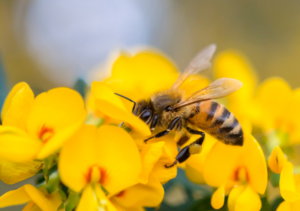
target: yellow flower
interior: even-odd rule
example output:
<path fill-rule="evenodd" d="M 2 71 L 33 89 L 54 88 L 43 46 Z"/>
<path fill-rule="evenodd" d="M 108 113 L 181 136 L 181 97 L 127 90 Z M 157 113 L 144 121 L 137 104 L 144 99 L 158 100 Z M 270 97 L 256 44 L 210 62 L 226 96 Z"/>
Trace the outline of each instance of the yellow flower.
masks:
<path fill-rule="evenodd" d="M 116 92 L 125 96 L 135 101 L 144 98 L 150 97 L 154 93 L 161 90 L 169 89 L 173 84 L 176 80 L 179 75 L 177 69 L 173 63 L 163 55 L 161 53 L 151 50 L 143 50 L 134 55 L 126 54 L 122 54 L 114 63 L 112 69 L 111 75 L 108 79 L 104 80 L 105 85 L 106 84 Z M 131 103 L 129 107 L 132 107 Z"/>
<path fill-rule="evenodd" d="M 299 121 L 300 113 L 299 109 L 300 103 L 300 89 L 292 90 L 288 84 L 284 80 L 280 78 L 275 77 L 269 79 L 262 83 L 257 92 L 256 100 L 260 110 L 260 116 L 265 117 L 260 119 L 259 124 L 265 132 L 272 130 L 277 130 L 281 132 L 289 135 L 288 144 L 295 144 L 300 143 L 300 125 Z"/>
<path fill-rule="evenodd" d="M 285 201 L 281 203 L 279 207 L 278 206 L 277 211 L 296 211 L 300 210 L 300 175 L 298 174 L 293 175 L 293 164 L 289 162 L 287 162 L 284 166 L 281 172 L 280 177 L 280 191 L 281 195 L 285 200 Z"/>
<path fill-rule="evenodd" d="M 33 176 L 41 169 L 43 164 L 41 162 L 33 161 L 29 161 L 20 163 L 14 162 L 4 161 L 0 161 L 0 178 L 4 183 L 9 184 L 13 184 Z"/>
<path fill-rule="evenodd" d="M 83 99 L 78 93 L 68 88 L 56 88 L 46 92 L 42 93 L 35 98 L 33 93 L 29 86 L 22 81 L 13 88 L 7 97 L 4 103 L 1 115 L 3 124 L 0 128 L 0 160 L 1 170 L 0 175 L 2 180 L 10 184 L 20 181 L 34 175 L 42 166 L 40 162 L 35 162 L 34 159 L 41 160 L 56 152 L 69 137 L 73 135 L 76 131 L 83 123 L 86 116 Z M 13 169 L 17 167 L 17 171 Z"/>
<path fill-rule="evenodd" d="M 75 192 L 80 192 L 83 188 L 83 193 L 80 201 L 77 210 L 88 210 L 86 207 L 103 209 L 107 207 L 113 210 L 116 210 L 103 192 L 102 187 L 111 195 L 115 195 L 131 186 L 136 184 L 141 171 L 141 158 L 138 149 L 130 135 L 124 130 L 118 127 L 105 125 L 97 128 L 91 125 L 86 125 L 72 138 L 66 142 L 60 154 L 60 160 L 58 166 L 62 182 Z"/>
<path fill-rule="evenodd" d="M 177 154 L 177 148 L 176 144 L 171 136 L 167 136 L 161 140 L 157 140 L 144 146 L 141 151 L 142 165 L 142 172 L 139 178 L 139 181 L 144 184 L 146 184 L 148 180 L 150 173 L 154 175 L 158 181 L 164 184 L 170 180 L 176 177 L 177 173 L 177 168 L 166 168 L 165 165 L 172 164 L 174 161 Z"/>
<path fill-rule="evenodd" d="M 10 191 L 6 193 L 0 197 L 0 208 L 11 206 L 24 204 L 27 203 L 27 204 L 23 209 L 23 211 L 57 211 L 62 202 L 62 198 L 58 192 L 51 193 L 53 194 L 49 194 L 44 190 L 39 190 L 33 186 L 29 184 L 27 184 L 18 189 Z"/>
<path fill-rule="evenodd" d="M 255 103 L 253 102 L 254 92 L 256 88 L 258 82 L 258 78 L 256 73 L 254 69 L 251 65 L 247 58 L 239 52 L 232 50 L 224 51 L 217 55 L 214 64 L 214 72 L 215 78 L 220 78 L 225 77 L 237 79 L 243 83 L 242 88 L 230 95 L 225 98 L 227 100 L 225 104 L 228 109 L 233 112 L 239 121 L 245 126 L 247 125 L 247 128 L 250 128 L 252 122 L 257 120 L 260 116 L 258 114 Z"/>
<path fill-rule="evenodd" d="M 177 172 L 177 168 L 165 168 L 165 165 L 173 162 L 175 157 L 177 154 L 177 148 L 172 138 L 167 136 L 163 141 L 156 141 L 143 147 L 140 152 L 142 163 L 142 171 L 138 179 L 139 183 L 111 197 L 110 199 L 116 207 L 120 210 L 132 210 L 137 209 L 143 207 L 157 207 L 162 202 L 164 195 L 164 189 L 161 185 L 176 177 Z"/>
<path fill-rule="evenodd" d="M 264 194 L 267 186 L 267 168 L 265 159 L 261 148 L 257 141 L 252 136 L 245 132 L 244 143 L 243 147 L 239 147 L 226 145 L 220 142 L 217 142 L 209 153 L 204 164 L 203 175 L 207 184 L 213 187 L 219 187 L 212 197 L 212 206 L 217 209 L 221 208 L 224 202 L 224 198 L 229 192 L 228 205 L 229 211 L 250 210 L 254 211 L 256 210 L 260 210 L 261 206 L 261 202 L 258 194 Z"/>
<path fill-rule="evenodd" d="M 143 50 L 138 52 L 134 55 L 130 55 L 129 53 L 122 53 L 113 63 L 111 72 L 111 76 L 103 81 L 102 82 L 116 92 L 135 101 L 148 97 L 158 91 L 170 88 L 175 81 L 179 74 L 174 64 L 162 54 L 160 52 L 152 50 Z M 87 106 L 89 111 L 95 115 L 105 119 L 107 123 L 113 121 L 103 114 L 103 111 L 100 111 L 95 104 L 94 99 L 92 99 L 92 95 L 88 95 L 87 100 Z M 125 99 L 120 98 L 127 110 L 131 112 L 133 104 Z"/>
<path fill-rule="evenodd" d="M 285 201 L 283 202 L 282 202 L 279 206 L 276 211 L 299 211 L 300 209 L 300 201 L 293 203 Z"/>
<path fill-rule="evenodd" d="M 163 199 L 164 195 L 164 190 L 161 184 L 152 173 L 149 176 L 148 182 L 145 184 L 140 183 L 133 186 L 125 190 L 124 190 L 112 197 L 110 199 L 114 205 L 119 209 L 117 210 L 131 210 L 143 207 L 155 207 L 159 206 Z"/>
<path fill-rule="evenodd" d="M 287 161 L 287 159 L 285 155 L 283 153 L 280 147 L 279 146 L 275 146 L 268 160 L 268 164 L 269 168 L 275 173 L 279 175 L 282 170 L 282 169 Z"/>
<path fill-rule="evenodd" d="M 93 82 L 92 86 L 92 90 L 94 101 L 89 100 L 90 106 L 110 117 L 129 123 L 134 132 L 139 131 L 142 135 L 137 138 L 136 134 L 132 134 L 135 138 L 137 144 L 141 150 L 145 147 L 144 141 L 145 137 L 150 135 L 149 127 L 143 122 L 137 119 L 131 112 L 133 104 L 113 93 L 119 93 L 135 101 L 148 98 L 157 91 L 169 89 L 176 80 L 179 75 L 172 63 L 162 56 L 153 52 L 141 52 L 132 57 L 125 55 L 120 56 L 115 62 L 112 69 L 112 76 L 102 82 Z M 156 175 L 160 182 L 164 183 L 176 176 L 177 168 L 166 169 L 164 165 L 173 163 L 178 152 L 175 140 L 170 134 L 164 137 L 154 141 L 149 141 L 148 146 L 159 141 L 166 141 L 168 147 L 163 152 L 164 156 L 169 158 L 152 162 L 157 162 L 156 166 L 160 165 L 160 168 L 154 168 Z M 185 91 L 186 98 L 195 92 L 205 87 L 209 84 L 209 80 L 197 75 L 192 75 L 185 80 L 180 89 Z M 187 168 L 193 170 L 194 168 L 199 169 L 198 156 L 192 157 L 187 162 Z M 200 156 L 204 157 L 205 152 Z M 178 136 L 174 138 L 178 141 Z M 159 153 L 162 149 L 157 149 Z M 143 69 L 143 74 L 140 73 Z M 109 119 L 105 118 L 106 122 Z M 202 164 L 204 159 L 201 159 Z"/>
<path fill-rule="evenodd" d="M 176 176 L 177 170 L 176 168 L 165 168 L 165 164 L 172 164 L 174 161 L 177 154 L 177 148 L 176 144 L 171 136 L 167 136 L 161 139 L 151 141 L 147 144 L 144 143 L 144 139 L 151 134 L 149 127 L 141 120 L 130 112 L 126 110 L 124 105 L 122 101 L 114 93 L 110 88 L 103 83 L 99 82 L 93 82 L 92 86 L 92 92 L 96 94 L 99 97 L 95 97 L 99 110 L 109 116 L 117 118 L 130 124 L 130 125 L 133 130 L 132 132 L 139 132 L 139 134 L 135 133 L 133 134 L 137 145 L 142 152 L 141 152 L 143 159 L 149 155 L 145 156 L 148 153 L 153 153 L 154 151 L 155 156 L 149 156 L 150 161 L 148 161 L 147 166 L 143 164 L 143 168 L 149 168 L 144 171 L 153 171 L 153 173 L 157 178 L 160 182 L 165 183 Z M 158 142 L 162 143 L 155 145 L 152 144 Z M 97 91 L 93 91 L 94 89 Z"/>

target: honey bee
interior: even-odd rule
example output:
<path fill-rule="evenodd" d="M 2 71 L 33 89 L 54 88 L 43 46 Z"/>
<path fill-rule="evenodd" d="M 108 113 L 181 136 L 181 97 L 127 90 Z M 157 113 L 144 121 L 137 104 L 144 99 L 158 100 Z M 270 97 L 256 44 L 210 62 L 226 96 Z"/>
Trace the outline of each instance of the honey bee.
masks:
<path fill-rule="evenodd" d="M 226 96 L 232 93 L 242 87 L 242 83 L 236 79 L 226 78 L 221 78 L 213 82 L 206 87 L 197 91 L 185 99 L 185 92 L 178 87 L 191 75 L 196 74 L 205 69 L 211 66 L 210 61 L 216 49 L 216 45 L 212 44 L 200 51 L 192 60 L 187 67 L 181 74 L 173 86 L 168 90 L 160 91 L 152 95 L 149 99 L 140 101 L 134 106 L 133 113 L 146 123 L 152 131 L 157 127 L 164 129 L 164 130 L 149 138 L 145 139 L 146 142 L 153 138 L 158 138 L 166 135 L 173 130 L 181 137 L 177 143 L 180 147 L 187 141 L 190 134 L 201 136 L 196 141 L 181 149 L 177 156 L 175 161 L 170 165 L 166 165 L 167 168 L 174 166 L 177 162 L 182 163 L 191 156 L 189 155 L 200 153 L 202 148 L 202 144 L 205 138 L 205 132 L 211 135 L 225 144 L 243 146 L 243 131 L 241 126 L 234 114 L 230 112 L 222 105 L 213 100 L 219 98 Z"/>

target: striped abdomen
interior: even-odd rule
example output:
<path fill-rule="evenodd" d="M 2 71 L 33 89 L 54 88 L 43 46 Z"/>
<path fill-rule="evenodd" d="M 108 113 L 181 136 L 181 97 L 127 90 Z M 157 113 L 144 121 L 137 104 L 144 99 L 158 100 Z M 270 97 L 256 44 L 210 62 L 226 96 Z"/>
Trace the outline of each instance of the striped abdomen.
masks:
<path fill-rule="evenodd" d="M 232 113 L 231 113 L 222 105 L 214 101 L 204 101 L 196 104 L 193 108 L 192 113 L 188 120 L 192 124 L 198 127 L 226 144 L 234 145 L 238 145 L 243 146 L 243 132 L 240 124 L 237 120 Z"/>

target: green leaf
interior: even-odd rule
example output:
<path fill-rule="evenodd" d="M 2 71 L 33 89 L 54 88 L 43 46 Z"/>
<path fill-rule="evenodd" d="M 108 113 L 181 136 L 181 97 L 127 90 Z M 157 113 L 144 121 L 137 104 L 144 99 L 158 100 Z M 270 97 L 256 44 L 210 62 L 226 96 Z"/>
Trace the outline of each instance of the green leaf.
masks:
<path fill-rule="evenodd" d="M 48 157 L 49 158 L 44 159 L 43 168 L 43 174 L 46 182 L 47 184 L 49 179 L 50 169 L 56 164 L 57 156 L 57 155 L 52 155 Z"/>
<path fill-rule="evenodd" d="M 272 187 L 279 187 L 280 174 L 275 174 L 275 173 L 270 171 L 270 176 L 271 176 L 270 180 L 272 185 L 274 186 Z"/>
<path fill-rule="evenodd" d="M 42 187 L 46 189 L 49 194 L 54 193 L 52 192 L 56 191 L 60 189 L 60 178 L 58 172 L 59 171 L 54 171 L 56 172 L 52 172 L 49 177 L 48 183 L 47 184 L 45 180 L 42 181 L 44 182 L 38 183 L 37 187 L 39 188 L 43 188 Z"/>
<path fill-rule="evenodd" d="M 263 197 L 261 198 L 262 206 L 261 211 L 270 211 L 271 208 L 269 203 L 267 197 Z"/>
<path fill-rule="evenodd" d="M 80 198 L 80 194 L 75 192 L 71 190 L 69 190 L 69 195 L 66 203 L 65 210 L 66 211 L 71 211 L 75 208 L 76 208 L 79 202 Z"/>
<path fill-rule="evenodd" d="M 269 210 L 273 211 L 276 211 L 278 207 L 284 200 L 281 196 L 277 197 L 271 204 L 271 209 Z"/>
<path fill-rule="evenodd" d="M 74 86 L 74 90 L 75 90 L 80 93 L 83 98 L 85 97 L 86 93 L 86 92 L 89 88 L 89 87 L 85 81 L 83 79 L 79 78 L 76 82 Z"/>
<path fill-rule="evenodd" d="M 58 211 L 64 208 L 64 202 L 60 203 L 62 204 L 57 208 L 57 211 Z"/>

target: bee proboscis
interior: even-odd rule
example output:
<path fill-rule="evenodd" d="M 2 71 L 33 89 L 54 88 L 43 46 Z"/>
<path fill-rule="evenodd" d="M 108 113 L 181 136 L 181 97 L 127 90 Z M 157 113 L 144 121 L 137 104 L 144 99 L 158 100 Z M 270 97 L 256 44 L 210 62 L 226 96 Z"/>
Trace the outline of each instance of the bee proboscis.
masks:
<path fill-rule="evenodd" d="M 226 78 L 221 78 L 213 82 L 206 87 L 197 91 L 187 98 L 185 98 L 184 91 L 180 89 L 180 85 L 191 75 L 196 74 L 205 69 L 211 66 L 210 61 L 216 49 L 216 45 L 212 44 L 205 48 L 196 55 L 178 78 L 172 87 L 168 90 L 160 91 L 154 94 L 147 100 L 142 100 L 137 103 L 133 112 L 148 125 L 152 131 L 159 126 L 164 130 L 146 139 L 146 142 L 153 138 L 158 138 L 168 134 L 170 131 L 174 131 L 182 137 L 177 142 L 180 146 L 186 142 L 190 134 L 201 135 L 196 141 L 181 149 L 177 156 L 175 161 L 170 165 L 166 165 L 166 167 L 171 167 L 184 161 L 193 154 L 200 153 L 202 148 L 202 144 L 205 138 L 205 131 L 225 144 L 243 146 L 243 131 L 240 124 L 233 114 L 226 109 L 222 104 L 217 103 L 214 99 L 220 98 L 228 95 L 241 88 L 242 83 L 236 79 Z"/>

